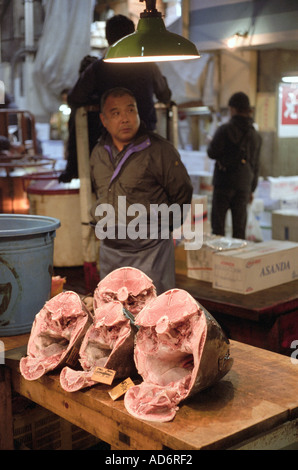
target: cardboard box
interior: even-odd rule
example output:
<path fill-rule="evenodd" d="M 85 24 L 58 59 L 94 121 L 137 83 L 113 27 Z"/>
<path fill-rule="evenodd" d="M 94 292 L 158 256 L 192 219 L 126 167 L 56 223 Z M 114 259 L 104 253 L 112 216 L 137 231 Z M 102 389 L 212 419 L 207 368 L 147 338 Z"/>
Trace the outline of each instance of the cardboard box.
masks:
<path fill-rule="evenodd" d="M 213 282 L 213 254 L 223 250 L 231 250 L 230 246 L 240 247 L 243 243 L 248 244 L 253 244 L 251 242 L 230 237 L 225 237 L 208 234 L 204 234 L 204 241 L 201 248 L 197 250 L 188 250 L 186 255 L 187 263 L 187 275 L 188 277 L 209 282 Z"/>
<path fill-rule="evenodd" d="M 298 242 L 298 209 L 283 209 L 281 210 L 277 210 L 272 212 L 272 238 L 276 240 L 287 240 L 291 241 Z"/>
<path fill-rule="evenodd" d="M 293 242 L 272 240 L 272 241 L 257 243 L 238 250 L 218 252 L 213 254 L 213 287 L 215 288 L 243 294 L 247 294 L 269 288 L 278 285 L 289 282 L 298 278 L 298 244 Z"/>

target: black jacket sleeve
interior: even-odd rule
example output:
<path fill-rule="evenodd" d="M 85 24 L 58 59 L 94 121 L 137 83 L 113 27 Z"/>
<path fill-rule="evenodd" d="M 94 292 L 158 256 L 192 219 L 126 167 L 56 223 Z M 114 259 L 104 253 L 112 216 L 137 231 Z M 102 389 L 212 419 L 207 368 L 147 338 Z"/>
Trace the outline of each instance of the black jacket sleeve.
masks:
<path fill-rule="evenodd" d="M 160 70 L 157 65 L 153 63 L 152 66 L 153 86 L 153 90 L 157 100 L 165 104 L 169 103 L 172 95 L 171 91 L 168 85 L 167 79 L 162 74 Z"/>
<path fill-rule="evenodd" d="M 89 65 L 79 78 L 73 88 L 69 91 L 68 96 L 68 104 L 71 106 L 76 108 L 97 103 L 99 99 L 100 92 L 103 92 L 105 90 L 100 90 L 100 80 L 98 79 L 100 66 L 100 59 L 90 65 Z"/>
<path fill-rule="evenodd" d="M 207 153 L 209 157 L 209 158 L 220 161 L 224 154 L 226 142 L 226 129 L 224 125 L 223 125 L 219 127 L 218 127 L 207 149 Z"/>

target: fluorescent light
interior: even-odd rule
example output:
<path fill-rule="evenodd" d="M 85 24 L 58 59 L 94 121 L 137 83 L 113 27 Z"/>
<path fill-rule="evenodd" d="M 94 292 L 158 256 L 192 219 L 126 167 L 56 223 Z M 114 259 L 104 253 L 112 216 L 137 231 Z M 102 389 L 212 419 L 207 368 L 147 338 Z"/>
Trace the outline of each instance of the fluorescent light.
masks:
<path fill-rule="evenodd" d="M 298 83 L 298 72 L 291 72 L 293 73 L 289 73 L 281 78 L 282 82 L 289 83 Z"/>

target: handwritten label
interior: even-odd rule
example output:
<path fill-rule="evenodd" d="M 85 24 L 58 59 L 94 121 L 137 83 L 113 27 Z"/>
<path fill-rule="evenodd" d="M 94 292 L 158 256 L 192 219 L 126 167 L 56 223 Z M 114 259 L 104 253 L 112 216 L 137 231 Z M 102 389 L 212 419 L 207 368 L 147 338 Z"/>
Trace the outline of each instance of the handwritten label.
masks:
<path fill-rule="evenodd" d="M 114 379 L 116 372 L 116 371 L 109 369 L 108 369 L 101 367 L 96 367 L 94 371 L 92 376 L 92 380 L 106 384 L 111 385 Z"/>
<path fill-rule="evenodd" d="M 110 391 L 108 392 L 112 399 L 115 400 L 124 394 L 125 394 L 128 389 L 135 385 L 133 381 L 129 378 L 128 378 L 122 382 L 115 387 Z"/>

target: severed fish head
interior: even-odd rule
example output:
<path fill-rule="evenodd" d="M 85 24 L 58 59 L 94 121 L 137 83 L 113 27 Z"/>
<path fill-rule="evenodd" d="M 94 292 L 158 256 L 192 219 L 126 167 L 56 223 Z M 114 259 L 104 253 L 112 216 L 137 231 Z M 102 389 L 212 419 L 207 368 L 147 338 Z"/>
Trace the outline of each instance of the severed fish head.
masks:
<path fill-rule="evenodd" d="M 100 281 L 94 293 L 94 313 L 102 305 L 108 302 L 115 301 L 119 301 L 128 311 L 134 315 L 141 311 L 144 306 L 154 298 L 156 297 L 156 290 L 151 279 L 143 272 L 137 268 L 129 267 L 122 267 L 113 271 Z"/>
<path fill-rule="evenodd" d="M 130 388 L 125 395 L 124 403 L 128 412 L 137 418 L 153 421 L 169 421 L 173 419 L 177 410 L 177 406 L 180 402 L 217 382 L 231 369 L 232 363 L 229 352 L 229 342 L 220 326 L 212 316 L 186 291 L 179 289 L 172 289 L 162 294 L 145 307 L 136 317 L 135 322 L 139 327 L 135 343 L 134 357 L 138 373 L 143 377 L 143 383 Z"/>

